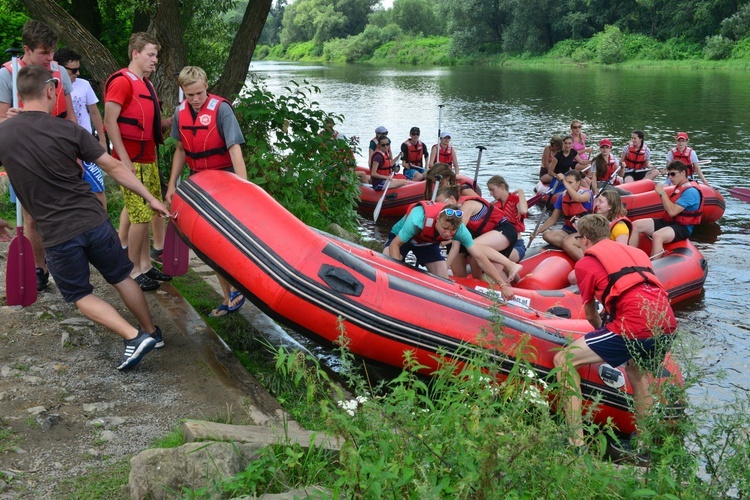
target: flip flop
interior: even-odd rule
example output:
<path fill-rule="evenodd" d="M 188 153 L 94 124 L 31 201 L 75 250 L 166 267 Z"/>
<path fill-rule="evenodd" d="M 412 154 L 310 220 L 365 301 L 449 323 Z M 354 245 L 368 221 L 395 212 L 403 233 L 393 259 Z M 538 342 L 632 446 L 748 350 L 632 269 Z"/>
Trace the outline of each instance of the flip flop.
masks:
<path fill-rule="evenodd" d="M 236 305 L 232 306 L 225 306 L 229 312 L 234 312 L 241 308 L 244 303 L 246 299 L 241 292 L 237 291 L 232 291 L 234 292 L 230 292 L 230 303 L 234 302 L 239 296 L 241 299 Z"/>
<path fill-rule="evenodd" d="M 221 317 L 225 316 L 231 312 L 228 306 L 224 304 L 220 304 L 215 310 L 210 312 L 208 315 L 210 317 Z"/>

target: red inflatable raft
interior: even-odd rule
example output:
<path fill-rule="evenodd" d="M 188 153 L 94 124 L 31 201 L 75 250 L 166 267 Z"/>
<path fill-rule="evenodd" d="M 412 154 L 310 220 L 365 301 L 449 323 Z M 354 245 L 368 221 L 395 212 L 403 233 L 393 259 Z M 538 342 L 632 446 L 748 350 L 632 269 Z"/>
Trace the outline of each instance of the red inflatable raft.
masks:
<path fill-rule="evenodd" d="M 404 351 L 411 351 L 429 374 L 437 365 L 437 353 L 441 352 L 460 361 L 465 353 L 463 347 L 492 350 L 505 375 L 513 368 L 519 357 L 529 362 L 540 378 L 549 376 L 555 352 L 568 341 L 592 329 L 586 321 L 566 319 L 502 302 L 496 311 L 487 296 L 452 281 L 442 279 L 386 257 L 382 254 L 313 230 L 295 218 L 260 188 L 227 172 L 207 171 L 192 176 L 178 188 L 171 207 L 178 212 L 175 228 L 199 256 L 236 286 L 261 309 L 300 332 L 332 341 L 338 338 L 342 323 L 354 354 L 398 367 L 403 367 Z M 584 398 L 589 402 L 596 396 L 602 397 L 593 418 L 601 424 L 611 419 L 621 432 L 630 433 L 634 428 L 627 395 L 630 389 L 623 370 L 603 364 L 580 368 Z M 682 383 L 680 369 L 669 358 L 658 376 L 661 382 Z M 500 316 L 504 335 L 493 338 L 490 320 Z M 664 403 L 670 408 L 668 419 L 678 418 L 682 411 L 680 403 Z"/>
<path fill-rule="evenodd" d="M 544 311 L 565 318 L 584 319 L 585 315 L 577 286 L 569 286 L 568 275 L 573 269 L 575 262 L 562 250 L 552 247 L 537 247 L 540 251 L 527 257 L 519 263 L 524 267 L 519 274 L 520 279 L 512 286 L 516 295 L 513 301 L 531 309 Z M 672 304 L 700 295 L 707 276 L 708 268 L 707 263 L 697 248 L 688 240 L 665 245 L 665 255 L 653 261 L 655 273 L 667 290 Z M 458 282 L 481 291 L 488 291 L 486 282 L 469 278 L 454 278 Z M 643 236 L 640 240 L 640 248 L 650 255 L 652 240 Z"/>
<path fill-rule="evenodd" d="M 658 218 L 664 215 L 663 203 L 654 190 L 655 182 L 648 179 L 639 180 L 614 187 L 620 194 L 627 211 L 628 219 L 635 220 L 649 218 Z M 726 206 L 724 198 L 715 188 L 705 184 L 698 184 L 704 199 L 703 217 L 701 224 L 717 222 L 723 216 Z M 545 192 L 549 186 L 539 183 L 534 191 Z M 674 190 L 674 186 L 664 186 L 665 192 L 669 195 Z M 553 196 L 553 201 L 561 194 L 559 193 Z"/>
<path fill-rule="evenodd" d="M 424 199 L 426 181 L 408 181 L 408 184 L 395 188 L 390 188 L 387 193 L 381 209 L 380 216 L 396 217 L 400 217 L 406 214 L 408 207 L 412 204 Z M 360 185 L 360 199 L 358 202 L 358 209 L 365 214 L 372 214 L 383 194 L 383 191 L 375 191 L 370 183 Z M 466 176 L 460 175 L 456 178 L 461 183 L 466 182 L 473 185 L 473 180 Z M 393 178 L 401 179 L 405 179 L 403 175 L 397 174 Z M 362 167 L 358 167 L 358 170 L 370 172 Z"/>

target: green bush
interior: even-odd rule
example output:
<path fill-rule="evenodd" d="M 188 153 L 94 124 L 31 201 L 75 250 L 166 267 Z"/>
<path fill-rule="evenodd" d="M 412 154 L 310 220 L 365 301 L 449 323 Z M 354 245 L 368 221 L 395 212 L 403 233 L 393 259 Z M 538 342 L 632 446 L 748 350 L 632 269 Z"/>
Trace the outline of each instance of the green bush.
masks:
<path fill-rule="evenodd" d="M 322 47 L 317 45 L 312 41 L 305 42 L 293 43 L 286 48 L 285 58 L 296 61 L 315 58 L 322 53 Z"/>
<path fill-rule="evenodd" d="M 732 54 L 733 44 L 734 44 L 731 40 L 720 35 L 715 35 L 713 36 L 706 37 L 706 42 L 703 51 L 705 58 L 711 60 L 721 60 L 729 58 Z"/>
<path fill-rule="evenodd" d="M 558 59 L 561 58 L 572 58 L 574 53 L 583 46 L 583 42 L 579 40 L 566 39 L 555 44 L 547 53 L 545 57 Z"/>
<path fill-rule="evenodd" d="M 731 59 L 750 59 L 750 37 L 746 37 L 736 42 L 732 50 Z"/>
<path fill-rule="evenodd" d="M 624 59 L 629 60 L 633 59 L 638 60 L 660 60 L 665 58 L 663 47 L 661 43 L 655 39 L 646 35 L 638 34 L 630 34 L 623 37 L 623 53 Z"/>
<path fill-rule="evenodd" d="M 623 43 L 623 35 L 620 29 L 616 26 L 606 25 L 604 31 L 597 34 L 592 38 L 596 48 L 595 50 L 598 61 L 603 64 L 615 64 L 623 61 L 625 53 Z"/>
<path fill-rule="evenodd" d="M 22 48 L 21 32 L 24 24 L 29 18 L 24 14 L 19 12 L 7 11 L 3 9 L 0 12 L 0 46 L 4 50 L 11 47 Z M 3 54 L 3 61 L 7 54 Z"/>
<path fill-rule="evenodd" d="M 590 62 L 594 60 L 596 56 L 595 52 L 589 48 L 585 46 L 581 46 L 575 50 L 571 55 L 571 59 L 575 62 L 579 63 Z"/>
<path fill-rule="evenodd" d="M 356 232 L 357 221 L 356 204 L 359 194 L 359 183 L 355 173 L 354 144 L 341 139 L 333 139 L 331 132 L 324 128 L 325 121 L 340 122 L 342 117 L 326 114 L 312 99 L 320 90 L 303 82 L 303 86 L 291 81 L 286 93 L 276 96 L 266 89 L 261 80 L 256 79 L 241 96 L 235 109 L 246 143 L 244 152 L 249 179 L 262 187 L 278 201 L 305 223 L 322 229 L 335 222 L 348 230 Z"/>

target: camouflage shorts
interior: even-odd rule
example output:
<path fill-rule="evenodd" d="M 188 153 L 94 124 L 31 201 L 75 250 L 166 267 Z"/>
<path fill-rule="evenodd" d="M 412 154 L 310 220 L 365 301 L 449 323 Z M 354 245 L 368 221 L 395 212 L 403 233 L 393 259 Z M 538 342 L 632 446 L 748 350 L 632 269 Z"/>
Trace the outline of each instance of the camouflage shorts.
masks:
<path fill-rule="evenodd" d="M 142 198 L 130 190 L 122 187 L 124 201 L 131 224 L 148 223 L 155 214 L 146 201 Z M 162 201 L 160 181 L 156 162 L 150 163 L 142 163 L 132 162 L 135 169 L 135 175 L 144 185 L 152 195 Z"/>

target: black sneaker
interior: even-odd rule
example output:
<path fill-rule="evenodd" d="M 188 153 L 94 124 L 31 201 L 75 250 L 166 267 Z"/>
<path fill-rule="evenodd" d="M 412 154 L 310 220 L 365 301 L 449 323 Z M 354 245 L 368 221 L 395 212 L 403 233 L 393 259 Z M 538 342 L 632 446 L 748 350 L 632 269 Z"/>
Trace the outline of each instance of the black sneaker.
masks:
<path fill-rule="evenodd" d="M 157 281 L 171 281 L 173 277 L 165 274 L 155 267 L 152 267 L 149 271 L 145 273 L 147 277 Z"/>
<path fill-rule="evenodd" d="M 40 292 L 44 291 L 47 287 L 49 280 L 49 272 L 45 271 L 41 268 L 36 268 L 36 273 L 37 291 Z"/>
<path fill-rule="evenodd" d="M 142 274 L 134 278 L 136 282 L 143 291 L 150 291 L 158 289 L 161 283 L 150 278 L 146 274 Z"/>
<path fill-rule="evenodd" d="M 154 349 L 159 349 L 164 348 L 165 344 L 163 340 L 162 333 L 160 329 L 156 324 L 155 327 L 155 331 L 150 334 L 150 335 L 156 342 L 155 346 L 154 344 Z"/>
<path fill-rule="evenodd" d="M 124 341 L 125 347 L 125 351 L 121 358 L 120 363 L 117 367 L 118 370 L 127 370 L 136 366 L 146 354 L 154 348 L 157 341 L 147 333 L 140 329 L 137 337 L 133 339 Z"/>
<path fill-rule="evenodd" d="M 152 248 L 150 250 L 150 256 L 151 260 L 156 262 L 158 263 L 162 263 L 163 248 L 159 250 Z"/>

